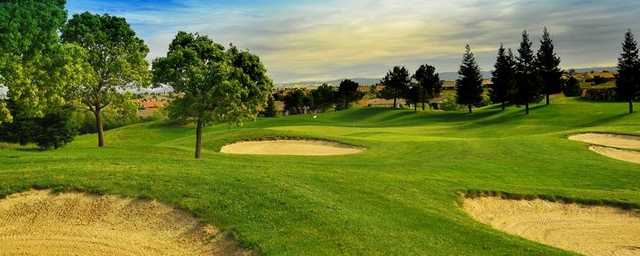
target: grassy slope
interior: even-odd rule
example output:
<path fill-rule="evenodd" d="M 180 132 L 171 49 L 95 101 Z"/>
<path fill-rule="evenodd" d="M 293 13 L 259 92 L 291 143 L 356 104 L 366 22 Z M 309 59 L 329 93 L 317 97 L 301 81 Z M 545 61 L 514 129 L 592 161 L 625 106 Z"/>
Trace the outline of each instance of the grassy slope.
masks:
<path fill-rule="evenodd" d="M 497 232 L 473 221 L 457 207 L 458 192 L 471 189 L 504 191 L 522 194 L 560 195 L 574 198 L 618 200 L 640 205 L 640 166 L 602 157 L 587 150 L 586 144 L 565 140 L 567 134 L 580 131 L 611 131 L 640 133 L 640 114 L 625 116 L 626 104 L 588 103 L 560 97 L 553 99 L 555 105 L 538 107 L 526 118 L 518 108 L 510 108 L 505 112 L 489 107 L 470 115 L 462 113 L 418 113 L 379 109 L 362 109 L 320 115 L 317 120 L 307 116 L 259 120 L 240 129 L 218 126 L 207 129 L 205 160 L 192 160 L 193 129 L 151 123 L 122 128 L 107 133 L 108 148 L 97 150 L 94 136 L 84 136 L 64 149 L 53 152 L 33 152 L 0 145 L 0 194 L 7 194 L 31 187 L 73 188 L 131 196 L 150 197 L 188 209 L 203 220 L 234 232 L 244 244 L 271 255 L 561 255 L 565 252 Z M 221 145 L 238 139 L 259 137 L 269 135 L 306 136 L 338 140 L 369 147 L 365 153 L 354 156 L 324 157 L 302 157 L 232 156 L 215 153 Z"/>

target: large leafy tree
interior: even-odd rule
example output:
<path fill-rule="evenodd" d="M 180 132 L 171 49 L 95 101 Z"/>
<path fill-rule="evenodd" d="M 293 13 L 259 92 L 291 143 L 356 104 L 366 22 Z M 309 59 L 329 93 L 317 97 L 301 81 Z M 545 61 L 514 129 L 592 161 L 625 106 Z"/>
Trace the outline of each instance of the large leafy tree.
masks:
<path fill-rule="evenodd" d="M 48 111 L 65 104 L 67 87 L 84 77 L 83 52 L 73 45 L 59 44 L 59 32 L 66 20 L 65 0 L 6 0 L 0 2 L 0 84 L 8 88 L 8 99 L 12 101 L 13 106 L 11 112 L 5 101 L 0 101 L 0 122 L 9 121 L 16 115 L 21 119 L 43 117 Z"/>
<path fill-rule="evenodd" d="M 425 110 L 425 104 L 427 100 L 433 98 L 438 97 L 442 89 L 442 83 L 438 73 L 436 73 L 436 67 L 425 64 L 420 66 L 416 71 L 413 77 L 417 82 L 417 88 L 419 96 L 419 100 L 422 105 L 422 110 Z"/>
<path fill-rule="evenodd" d="M 393 105 L 395 109 L 398 107 L 397 100 L 405 95 L 410 86 L 411 80 L 408 70 L 404 67 L 397 66 L 388 72 L 381 82 L 384 86 L 383 95 L 387 98 L 392 98 L 394 101 Z"/>
<path fill-rule="evenodd" d="M 489 92 L 492 102 L 497 103 L 501 103 L 502 110 L 506 109 L 506 104 L 512 96 L 515 85 L 515 62 L 513 54 L 510 49 L 508 50 L 501 44 L 497 54 L 496 62 L 494 71 L 492 73 L 492 85 Z"/>
<path fill-rule="evenodd" d="M 200 159 L 202 147 L 202 131 L 204 126 L 214 122 L 241 125 L 244 120 L 255 119 L 259 108 L 265 104 L 272 88 L 272 81 L 267 75 L 267 71 L 258 57 L 246 51 L 241 51 L 234 47 L 227 50 L 207 37 L 202 35 L 183 32 L 179 32 L 171 43 L 166 57 L 157 58 L 153 64 L 153 71 L 154 83 L 170 85 L 180 96 L 170 105 L 170 115 L 174 118 L 196 121 L 196 134 L 195 157 Z"/>
<path fill-rule="evenodd" d="M 518 50 L 518 56 L 516 59 L 516 92 L 513 98 L 515 104 L 525 105 L 525 113 L 529 115 L 529 105 L 532 103 L 538 103 L 541 99 L 542 89 L 540 85 L 541 84 L 536 63 L 537 63 L 535 55 L 532 49 L 532 43 L 526 30 L 522 34 L 522 41 Z"/>
<path fill-rule="evenodd" d="M 347 109 L 351 107 L 352 102 L 360 100 L 365 95 L 358 90 L 360 85 L 352 80 L 346 79 L 341 82 L 338 89 L 337 94 L 337 98 L 339 109 Z"/>
<path fill-rule="evenodd" d="M 122 91 L 131 88 L 148 86 L 150 78 L 149 66 L 145 58 L 150 51 L 143 40 L 138 37 L 124 18 L 107 15 L 99 15 L 86 12 L 73 16 L 62 30 L 62 36 L 63 42 L 77 44 L 87 51 L 87 61 L 92 68 L 91 72 L 95 78 L 93 81 L 84 83 L 77 87 L 76 93 L 80 100 L 95 117 L 98 134 L 98 146 L 103 147 L 105 143 L 104 139 L 103 124 L 101 113 L 103 109 L 110 105 L 113 101 L 122 96 Z"/>
<path fill-rule="evenodd" d="M 482 95 L 483 91 L 482 84 L 482 76 L 474 55 L 471 50 L 471 46 L 467 45 L 463 58 L 462 64 L 458 73 L 459 77 L 456 82 L 457 99 L 457 103 L 461 105 L 467 105 L 469 113 L 472 113 L 473 106 L 482 102 Z"/>
<path fill-rule="evenodd" d="M 543 89 L 546 99 L 546 104 L 550 105 L 550 95 L 556 93 L 562 92 L 562 71 L 560 67 L 561 60 L 557 55 L 555 51 L 553 42 L 546 26 L 544 29 L 540 47 L 537 54 L 537 66 L 543 85 Z"/>
<path fill-rule="evenodd" d="M 618 61 L 618 75 L 616 83 L 617 87 L 617 92 L 620 97 L 627 100 L 629 107 L 629 113 L 633 113 L 633 102 L 634 98 L 640 95 L 640 63 L 639 52 L 637 42 L 634 37 L 633 33 L 630 30 L 625 33 L 625 39 L 622 45 L 622 53 Z"/>

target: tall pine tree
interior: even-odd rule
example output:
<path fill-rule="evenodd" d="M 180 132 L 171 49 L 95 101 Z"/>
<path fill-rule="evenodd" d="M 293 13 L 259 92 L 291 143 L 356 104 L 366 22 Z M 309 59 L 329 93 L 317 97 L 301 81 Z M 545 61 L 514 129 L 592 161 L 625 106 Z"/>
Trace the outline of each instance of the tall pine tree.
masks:
<path fill-rule="evenodd" d="M 518 50 L 518 56 L 516 59 L 516 90 L 513 99 L 515 104 L 521 105 L 525 105 L 525 113 L 529 115 L 529 104 L 540 102 L 542 89 L 540 85 L 540 81 L 536 65 L 536 59 L 532 47 L 532 43 L 529 38 L 527 31 L 524 31 L 522 35 L 522 41 Z"/>
<path fill-rule="evenodd" d="M 620 97 L 627 99 L 629 106 L 629 113 L 633 113 L 633 99 L 640 94 L 640 62 L 638 46 L 633 34 L 630 29 L 625 36 L 625 40 L 622 45 L 623 47 L 623 51 L 619 59 L 618 68 L 618 75 L 616 83 L 617 85 L 617 92 Z"/>
<path fill-rule="evenodd" d="M 546 104 L 550 105 L 550 94 L 558 93 L 562 91 L 561 81 L 562 71 L 559 66 L 561 61 L 555 52 L 553 42 L 546 27 L 545 26 L 543 33 L 540 48 L 537 54 L 537 64 L 541 79 L 543 83 L 543 88 L 546 99 Z"/>
<path fill-rule="evenodd" d="M 419 90 L 420 101 L 422 104 L 422 110 L 425 110 L 425 104 L 427 99 L 431 99 L 439 96 L 440 92 L 441 92 L 442 84 L 438 73 L 436 73 L 436 68 L 432 66 L 424 64 L 420 66 L 413 76 L 413 78 L 417 81 Z"/>
<path fill-rule="evenodd" d="M 482 76 L 474 55 L 471 51 L 470 45 L 467 45 L 463 60 L 458 73 L 460 78 L 456 81 L 457 99 L 457 103 L 461 105 L 465 105 L 468 107 L 469 113 L 472 113 L 472 107 L 482 102 L 482 95 L 483 91 L 482 84 Z"/>
<path fill-rule="evenodd" d="M 508 52 L 501 43 L 498 52 L 494 71 L 492 73 L 492 81 L 493 85 L 490 89 L 490 97 L 493 103 L 501 103 L 502 110 L 505 110 L 506 104 L 510 99 L 515 86 L 515 62 L 513 54 L 509 48 Z"/>

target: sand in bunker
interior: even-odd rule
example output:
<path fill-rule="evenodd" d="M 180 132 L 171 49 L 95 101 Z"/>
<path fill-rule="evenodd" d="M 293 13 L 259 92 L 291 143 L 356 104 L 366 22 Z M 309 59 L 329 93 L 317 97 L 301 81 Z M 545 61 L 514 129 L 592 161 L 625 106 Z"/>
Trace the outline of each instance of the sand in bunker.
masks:
<path fill-rule="evenodd" d="M 633 163 L 640 164 L 640 151 L 635 151 L 625 150 L 613 148 L 597 146 L 590 146 L 589 148 L 590 150 L 602 155 L 616 159 Z"/>
<path fill-rule="evenodd" d="M 133 200 L 112 196 L 97 196 L 80 193 L 51 194 L 47 191 L 31 191 L 12 195 L 0 201 L 0 255 L 86 255 L 90 256 L 105 255 L 252 255 L 249 251 L 239 249 L 234 242 L 226 238 L 213 227 L 200 224 L 192 217 L 185 213 L 154 201 Z"/>
<path fill-rule="evenodd" d="M 354 154 L 362 152 L 361 148 L 346 145 L 338 143 L 315 140 L 267 140 L 263 141 L 250 141 L 234 143 L 223 147 L 220 152 L 222 153 L 235 154 L 264 155 L 286 155 L 309 156 L 324 156 L 343 155 Z"/>
<path fill-rule="evenodd" d="M 591 144 L 611 147 L 629 149 L 640 149 L 640 136 L 622 135 L 612 134 L 590 133 L 583 134 L 579 134 L 570 136 L 569 139 L 572 140 L 584 142 Z"/>
<path fill-rule="evenodd" d="M 640 214 L 636 211 L 627 211 L 611 207 L 556 203 L 542 200 L 510 200 L 493 197 L 465 199 L 464 208 L 473 218 L 494 228 L 508 233 L 555 247 L 588 255 L 613 255 L 620 256 L 640 255 Z"/>

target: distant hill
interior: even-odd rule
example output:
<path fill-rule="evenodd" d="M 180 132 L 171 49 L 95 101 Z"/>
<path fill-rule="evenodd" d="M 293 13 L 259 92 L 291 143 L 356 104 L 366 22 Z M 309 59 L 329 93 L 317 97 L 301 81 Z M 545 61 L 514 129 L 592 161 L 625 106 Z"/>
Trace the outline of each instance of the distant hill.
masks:
<path fill-rule="evenodd" d="M 325 83 L 331 86 L 337 87 L 344 79 L 336 79 L 338 80 L 320 81 L 307 81 L 284 83 L 280 83 L 276 84 L 276 88 L 315 88 L 320 86 Z M 615 67 L 591 67 L 589 68 L 575 68 L 576 72 L 580 73 L 584 73 L 594 71 L 599 72 L 603 71 L 616 72 L 617 68 Z M 355 79 L 350 79 L 362 85 L 367 86 L 377 84 L 381 81 L 382 78 L 357 78 Z M 440 75 L 441 80 L 450 81 L 455 81 L 458 77 L 458 72 L 441 72 Z M 492 75 L 490 71 L 481 71 L 482 75 L 484 79 L 490 79 Z"/>

